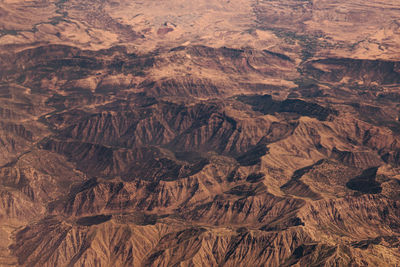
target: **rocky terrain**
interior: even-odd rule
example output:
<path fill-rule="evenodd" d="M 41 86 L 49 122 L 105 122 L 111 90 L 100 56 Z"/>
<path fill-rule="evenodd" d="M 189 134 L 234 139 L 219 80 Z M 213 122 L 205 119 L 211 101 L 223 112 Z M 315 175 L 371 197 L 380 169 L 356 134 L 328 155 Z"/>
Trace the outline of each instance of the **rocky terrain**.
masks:
<path fill-rule="evenodd" d="M 102 1 L 48 0 L 38 1 L 0 0 L 0 266 L 394 266 L 400 265 L 400 4 L 393 0 L 352 1 L 298 0 L 263 1 L 247 0 Z"/>

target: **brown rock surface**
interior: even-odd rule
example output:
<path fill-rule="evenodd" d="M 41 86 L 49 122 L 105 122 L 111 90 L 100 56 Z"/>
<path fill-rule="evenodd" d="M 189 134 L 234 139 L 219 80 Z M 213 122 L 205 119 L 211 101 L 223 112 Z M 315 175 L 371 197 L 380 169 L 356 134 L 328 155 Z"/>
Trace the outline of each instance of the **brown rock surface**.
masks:
<path fill-rule="evenodd" d="M 398 266 L 400 259 L 400 104 L 400 6 L 395 0 L 349 1 L 295 0 L 271 1 L 185 1 L 77 1 L 73 0 L 39 1 L 2 0 L 0 4 L 0 266 Z"/>

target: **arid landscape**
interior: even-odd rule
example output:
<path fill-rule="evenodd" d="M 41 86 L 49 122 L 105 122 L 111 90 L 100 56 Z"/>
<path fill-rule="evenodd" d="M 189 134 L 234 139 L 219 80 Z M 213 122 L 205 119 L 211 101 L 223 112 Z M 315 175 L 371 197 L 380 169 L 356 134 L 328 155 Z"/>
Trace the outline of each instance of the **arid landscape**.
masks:
<path fill-rule="evenodd" d="M 34 1 L 0 0 L 0 266 L 249 266 L 369 266 L 400 267 L 400 3 L 396 0 L 191 0 L 120 0 L 38 0 Z"/>

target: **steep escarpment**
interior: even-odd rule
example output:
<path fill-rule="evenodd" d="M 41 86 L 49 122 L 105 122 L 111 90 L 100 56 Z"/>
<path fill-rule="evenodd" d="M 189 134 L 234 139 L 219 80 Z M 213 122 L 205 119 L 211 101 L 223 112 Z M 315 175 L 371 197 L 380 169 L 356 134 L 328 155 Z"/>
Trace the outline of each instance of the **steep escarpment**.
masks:
<path fill-rule="evenodd" d="M 185 227 L 182 223 L 171 221 L 160 221 L 153 225 L 146 225 L 142 226 L 136 225 L 127 226 L 122 223 L 121 218 L 129 218 L 129 214 L 122 217 L 90 227 L 79 226 L 74 223 L 67 225 L 62 224 L 55 218 L 48 218 L 19 233 L 15 238 L 20 241 L 29 238 L 30 244 L 19 242 L 12 246 L 17 252 L 19 264 L 41 264 L 94 265 L 93 257 L 100 258 L 107 264 L 117 264 L 121 266 L 137 265 L 142 266 L 151 266 L 181 264 L 197 264 L 234 266 L 249 258 L 252 264 L 257 265 L 267 263 L 272 266 L 279 266 L 279 258 L 289 256 L 299 243 L 311 241 L 309 237 L 301 229 L 284 231 L 280 233 L 272 233 L 249 230 L 245 228 L 235 231 L 223 228 Z M 43 254 L 45 243 L 52 247 L 53 254 Z M 56 235 L 58 242 L 49 244 Z M 104 240 L 111 232 L 114 238 Z M 42 236 L 35 236 L 36 232 L 42 232 Z M 278 251 L 272 248 L 277 246 L 282 248 Z M 74 249 L 68 248 L 74 243 Z M 112 251 L 111 255 L 106 251 Z"/>
<path fill-rule="evenodd" d="M 352 79 L 355 81 L 360 80 L 365 84 L 377 83 L 382 85 L 391 84 L 398 84 L 400 80 L 399 66 L 399 62 L 395 61 L 371 60 L 340 59 L 331 58 L 333 59 L 324 59 L 308 62 L 305 67 L 308 73 L 309 73 L 314 77 L 321 81 L 326 81 L 339 82 L 347 77 Z"/>

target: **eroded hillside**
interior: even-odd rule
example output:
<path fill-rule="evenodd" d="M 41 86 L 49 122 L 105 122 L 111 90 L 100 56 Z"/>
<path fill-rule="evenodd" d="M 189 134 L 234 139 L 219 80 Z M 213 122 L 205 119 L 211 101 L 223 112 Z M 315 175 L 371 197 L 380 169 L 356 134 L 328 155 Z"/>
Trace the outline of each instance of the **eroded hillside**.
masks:
<path fill-rule="evenodd" d="M 396 266 L 400 261 L 400 72 L 399 45 L 400 6 L 394 1 L 355 1 L 351 3 L 322 1 L 157 1 L 7 1 L 0 2 L 0 185 L 0 266 Z"/>

